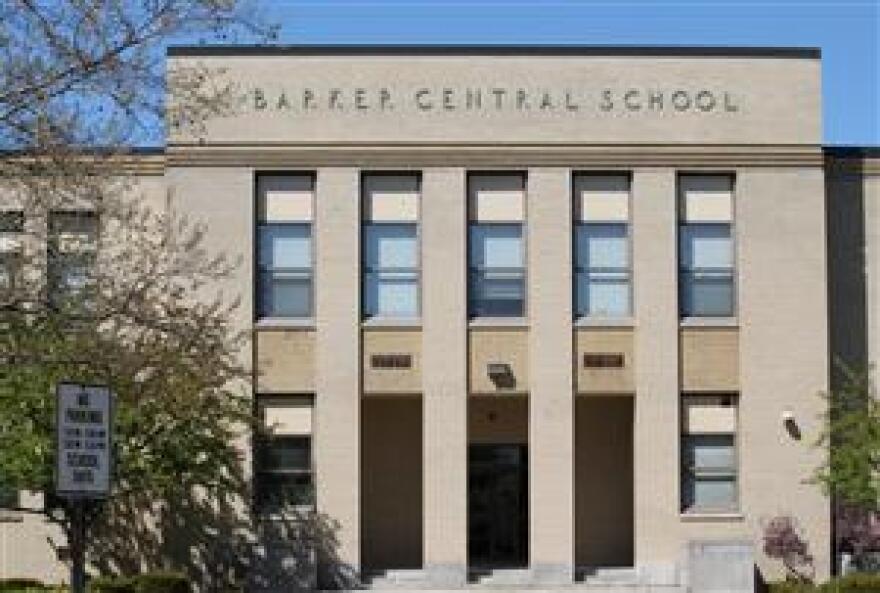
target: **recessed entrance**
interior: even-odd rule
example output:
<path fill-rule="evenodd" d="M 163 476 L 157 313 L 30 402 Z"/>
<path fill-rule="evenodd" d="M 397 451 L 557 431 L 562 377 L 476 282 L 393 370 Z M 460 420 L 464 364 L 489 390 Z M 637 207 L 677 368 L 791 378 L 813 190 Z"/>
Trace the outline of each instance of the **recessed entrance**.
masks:
<path fill-rule="evenodd" d="M 526 444 L 471 444 L 468 453 L 468 554 L 470 567 L 514 567 L 528 565 L 528 457 Z"/>

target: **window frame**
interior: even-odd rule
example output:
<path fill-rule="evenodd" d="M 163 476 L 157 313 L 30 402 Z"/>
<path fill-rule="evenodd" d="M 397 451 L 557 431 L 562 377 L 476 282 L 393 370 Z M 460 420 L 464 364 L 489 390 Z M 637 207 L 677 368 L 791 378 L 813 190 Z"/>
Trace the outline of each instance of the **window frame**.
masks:
<path fill-rule="evenodd" d="M 47 238 L 45 246 L 46 260 L 46 283 L 48 300 L 52 307 L 62 307 L 69 296 L 75 296 L 82 293 L 82 289 L 73 289 L 73 294 L 68 293 L 70 286 L 61 287 L 59 271 L 69 269 L 73 266 L 81 266 L 87 269 L 92 268 L 97 264 L 97 255 L 100 247 L 101 227 L 101 221 L 99 213 L 89 209 L 59 209 L 48 212 L 47 229 Z M 59 216 L 69 216 L 76 219 L 92 219 L 94 226 L 94 248 L 82 252 L 65 254 L 60 251 L 58 239 L 63 229 L 56 229 Z M 90 306 L 88 296 L 83 303 L 87 310 Z M 82 288 L 88 290 L 88 284 Z"/>
<path fill-rule="evenodd" d="M 740 396 L 735 393 L 692 393 L 683 393 L 680 399 L 679 424 L 679 513 L 684 516 L 719 515 L 736 515 L 741 512 L 742 502 L 741 479 L 742 475 L 740 413 Z M 685 415 L 690 403 L 702 399 L 718 399 L 718 407 L 733 407 L 735 416 L 735 427 L 733 432 L 694 433 L 686 432 L 684 422 Z M 730 437 L 733 462 L 729 472 L 725 473 L 723 468 L 709 468 L 706 475 L 700 476 L 688 466 L 689 442 L 699 437 Z M 723 479 L 728 478 L 732 480 L 734 500 L 730 506 L 719 507 L 697 505 L 694 486 L 689 491 L 688 482 L 695 485 L 701 477 L 710 480 L 714 478 Z M 686 504 L 689 498 L 692 504 Z"/>
<path fill-rule="evenodd" d="M 23 247 L 22 243 L 25 235 L 25 215 L 22 209 L 2 209 L 0 213 L 0 240 L 19 241 L 17 248 L 6 250 L 0 250 L 0 291 L 14 292 L 21 274 L 24 261 Z M 2 283 L 2 273 L 8 273 L 8 287 Z M 10 220 L 13 224 L 7 224 Z"/>
<path fill-rule="evenodd" d="M 467 171 L 465 182 L 465 219 L 466 225 L 465 234 L 466 306 L 467 321 L 482 320 L 497 320 L 501 322 L 520 322 L 529 318 L 529 246 L 528 239 L 529 177 L 527 171 L 517 170 Z M 522 252 L 522 264 L 520 270 L 520 281 L 522 285 L 522 305 L 520 315 L 488 315 L 476 314 L 474 306 L 474 270 L 471 264 L 473 248 L 472 227 L 518 226 L 520 230 L 519 238 Z M 476 197 L 472 190 L 474 179 L 480 177 L 519 177 L 522 195 L 522 220 L 497 220 L 481 222 L 472 216 L 474 204 L 470 201 Z"/>
<path fill-rule="evenodd" d="M 524 235 L 526 226 L 525 222 L 520 223 L 510 222 L 469 222 L 467 232 L 468 249 L 467 254 L 467 274 L 468 282 L 467 286 L 468 296 L 467 301 L 468 319 L 523 319 L 527 317 L 528 288 L 527 265 L 527 255 Z M 481 228 L 514 228 L 519 227 L 520 250 L 522 254 L 522 265 L 518 268 L 509 267 L 479 268 L 472 264 L 472 257 L 474 245 L 472 231 Z M 518 276 L 515 280 L 521 283 L 521 310 L 519 314 L 508 315 L 500 314 L 481 314 L 477 312 L 475 307 L 477 292 L 475 288 L 478 281 L 484 280 L 483 275 L 489 270 L 494 270 L 501 272 L 509 272 Z M 479 280 L 475 279 L 479 274 Z"/>
<path fill-rule="evenodd" d="M 738 201 L 737 190 L 738 186 L 735 172 L 729 171 L 680 171 L 676 177 L 676 214 L 677 222 L 676 251 L 678 312 L 680 320 L 686 321 L 692 319 L 709 320 L 713 319 L 734 320 L 738 318 L 739 310 L 738 288 L 739 282 L 739 277 L 737 234 L 737 211 Z M 695 314 L 691 312 L 686 312 L 684 306 L 685 282 L 684 277 L 693 271 L 684 268 L 682 258 L 682 244 L 683 230 L 689 226 L 726 226 L 729 230 L 729 239 L 731 260 L 730 273 L 730 299 L 731 305 L 729 314 Z M 729 181 L 731 205 L 730 209 L 731 217 L 729 222 L 714 222 L 710 221 L 688 222 L 683 214 L 685 195 L 682 180 L 689 177 L 713 177 L 724 178 Z"/>
<path fill-rule="evenodd" d="M 414 222 L 366 221 L 362 223 L 361 302 L 361 309 L 364 320 L 412 320 L 421 318 L 421 274 L 418 224 Z M 409 268 L 387 268 L 379 267 L 373 268 L 368 261 L 369 229 L 374 228 L 412 228 L 413 232 L 412 236 L 415 260 L 416 266 Z M 380 286 L 382 282 L 378 275 L 384 272 L 388 272 L 404 274 L 411 274 L 411 278 L 406 279 L 415 285 L 415 293 L 414 312 L 410 315 L 398 315 L 383 313 L 379 311 L 373 312 L 368 311 L 368 298 L 371 275 L 377 275 L 374 281 Z"/>
<path fill-rule="evenodd" d="M 287 510 L 314 510 L 316 506 L 316 492 L 315 438 L 314 425 L 310 434 L 274 434 L 270 427 L 265 424 L 265 408 L 269 405 L 279 406 L 286 405 L 293 407 L 310 407 L 314 419 L 315 400 L 312 394 L 255 393 L 253 397 L 254 410 L 259 420 L 259 428 L 252 435 L 251 459 L 252 471 L 252 507 L 256 514 L 269 518 L 282 518 L 284 514 L 284 507 L 270 502 L 270 497 L 265 495 L 266 484 L 262 478 L 267 475 L 276 476 L 308 476 L 309 480 L 307 500 L 290 504 Z M 293 439 L 308 440 L 308 458 L 309 468 L 305 470 L 298 469 L 284 470 L 267 470 L 263 465 L 266 448 L 274 442 Z"/>
<path fill-rule="evenodd" d="M 405 170 L 362 170 L 359 177 L 360 223 L 359 227 L 360 265 L 359 301 L 361 310 L 360 314 L 362 322 L 399 322 L 403 323 L 421 320 L 423 310 L 423 290 L 422 221 L 423 176 L 421 171 Z M 370 225 L 414 225 L 415 255 L 416 310 L 414 316 L 390 316 L 379 314 L 368 314 L 366 304 L 366 292 L 368 270 L 366 261 L 367 229 Z M 370 202 L 368 198 L 368 177 L 409 177 L 414 179 L 417 190 L 416 213 L 416 220 L 403 222 L 399 221 L 376 221 L 369 219 Z"/>
<path fill-rule="evenodd" d="M 316 249 L 317 245 L 315 233 L 316 227 L 316 208 L 318 181 L 316 171 L 286 170 L 259 170 L 253 174 L 252 201 L 253 208 L 252 212 L 253 222 L 251 230 L 252 260 L 252 319 L 254 323 L 269 322 L 313 322 L 316 317 L 316 292 L 317 262 Z M 304 316 L 280 316 L 263 314 L 261 306 L 263 285 L 261 278 L 263 274 L 260 263 L 261 228 L 268 225 L 299 225 L 309 227 L 310 258 L 308 299 L 309 303 L 309 314 Z M 272 178 L 284 178 L 286 177 L 301 177 L 309 179 L 311 190 L 311 205 L 312 217 L 310 221 L 293 221 L 271 222 L 261 220 L 261 209 L 263 197 L 260 185 L 261 179 Z"/>
<path fill-rule="evenodd" d="M 587 222 L 575 220 L 573 226 L 573 246 L 572 269 L 574 286 L 573 297 L 573 312 L 576 320 L 610 319 L 621 320 L 631 319 L 633 315 L 633 302 L 632 243 L 631 223 L 618 221 L 608 222 L 593 221 Z M 579 239 L 582 231 L 600 227 L 624 227 L 624 237 L 626 264 L 625 268 L 599 269 L 608 274 L 622 273 L 625 277 L 622 281 L 626 286 L 626 311 L 619 315 L 613 315 L 580 311 L 581 284 L 580 279 L 581 274 L 589 275 L 597 272 L 595 268 L 581 264 L 582 257 L 578 247 L 580 243 Z"/>

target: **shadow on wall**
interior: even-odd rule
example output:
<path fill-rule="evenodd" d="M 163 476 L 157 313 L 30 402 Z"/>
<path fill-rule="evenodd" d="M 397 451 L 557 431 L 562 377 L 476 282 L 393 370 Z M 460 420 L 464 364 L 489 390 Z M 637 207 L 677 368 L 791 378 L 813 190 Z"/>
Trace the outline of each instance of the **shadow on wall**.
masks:
<path fill-rule="evenodd" d="M 317 586 L 323 589 L 357 588 L 357 574 L 338 559 L 338 524 L 330 518 L 312 511 L 289 511 L 281 518 L 262 518 L 250 511 L 250 495 L 242 480 L 238 482 L 243 486 L 236 491 L 213 495 L 202 493 L 184 494 L 159 502 L 149 496 L 129 497 L 112 502 L 93 527 L 88 556 L 93 572 L 104 575 L 126 575 L 155 570 L 176 570 L 189 575 L 198 590 L 205 593 L 234 591 L 265 592 L 312 591 Z"/>

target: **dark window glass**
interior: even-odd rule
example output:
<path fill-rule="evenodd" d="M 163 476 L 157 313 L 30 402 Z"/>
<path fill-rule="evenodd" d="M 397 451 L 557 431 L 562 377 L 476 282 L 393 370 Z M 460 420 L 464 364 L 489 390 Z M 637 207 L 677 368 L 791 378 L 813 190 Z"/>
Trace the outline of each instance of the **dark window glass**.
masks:
<path fill-rule="evenodd" d="M 508 316 L 519 317 L 524 315 L 525 283 L 524 255 L 521 224 L 513 224 L 471 223 L 469 231 L 469 307 L 471 316 L 504 317 Z"/>
<path fill-rule="evenodd" d="M 270 514 L 277 514 L 286 508 L 313 504 L 313 499 L 311 438 L 307 436 L 265 436 L 260 439 L 256 457 L 256 501 L 258 509 L 262 512 Z"/>
<path fill-rule="evenodd" d="M 681 225 L 679 241 L 680 273 L 680 297 L 681 315 L 686 316 L 732 316 L 734 311 L 734 273 L 731 228 L 729 224 L 690 223 Z"/>
<path fill-rule="evenodd" d="M 624 317 L 631 315 L 630 294 L 630 278 L 628 236 L 627 225 L 622 223 L 583 223 L 576 226 L 575 233 L 576 314 L 580 316 Z"/>
<path fill-rule="evenodd" d="M 311 225 L 299 223 L 263 223 L 258 226 L 258 317 L 310 317 L 312 313 L 312 284 Z"/>

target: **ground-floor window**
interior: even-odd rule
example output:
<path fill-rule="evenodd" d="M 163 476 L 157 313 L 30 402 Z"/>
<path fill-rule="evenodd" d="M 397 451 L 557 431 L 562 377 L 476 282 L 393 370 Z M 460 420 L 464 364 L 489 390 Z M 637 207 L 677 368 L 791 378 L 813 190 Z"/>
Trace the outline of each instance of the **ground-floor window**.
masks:
<path fill-rule="evenodd" d="M 254 465 L 254 497 L 256 509 L 263 514 L 278 514 L 287 509 L 309 507 L 314 503 L 312 440 L 312 397 L 271 395 L 257 397 L 257 405 L 263 430 L 255 436 Z"/>
<path fill-rule="evenodd" d="M 738 482 L 737 427 L 737 414 L 736 397 L 732 395 L 684 395 L 682 403 L 682 421 L 681 452 L 682 466 L 681 477 L 682 511 L 693 513 L 714 513 L 735 512 L 739 509 Z"/>

